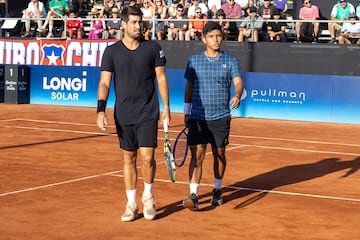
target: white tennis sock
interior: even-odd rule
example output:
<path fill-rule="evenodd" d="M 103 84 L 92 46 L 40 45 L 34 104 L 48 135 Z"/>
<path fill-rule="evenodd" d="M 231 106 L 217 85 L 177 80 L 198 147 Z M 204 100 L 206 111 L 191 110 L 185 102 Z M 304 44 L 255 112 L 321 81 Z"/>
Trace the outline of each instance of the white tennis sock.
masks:
<path fill-rule="evenodd" d="M 153 185 L 152 183 L 150 184 L 144 182 L 144 192 L 142 192 L 146 195 L 152 195 L 152 191 Z"/>
<path fill-rule="evenodd" d="M 126 194 L 128 201 L 128 203 L 136 203 L 136 189 L 132 189 L 134 190 L 126 190 Z"/>
<path fill-rule="evenodd" d="M 195 193 L 197 195 L 198 195 L 198 191 L 199 185 L 198 183 L 190 183 L 190 194 Z"/>
<path fill-rule="evenodd" d="M 214 181 L 214 188 L 217 189 L 221 189 L 222 181 L 222 179 L 219 179 L 215 178 Z"/>

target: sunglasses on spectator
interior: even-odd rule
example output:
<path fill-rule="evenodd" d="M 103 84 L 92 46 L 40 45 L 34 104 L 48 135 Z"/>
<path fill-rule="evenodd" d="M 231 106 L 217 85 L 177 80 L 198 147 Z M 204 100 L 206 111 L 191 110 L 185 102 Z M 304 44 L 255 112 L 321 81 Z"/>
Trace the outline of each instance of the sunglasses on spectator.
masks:
<path fill-rule="evenodd" d="M 312 2 L 310 1 L 306 1 L 308 2 L 304 2 L 304 4 L 310 4 Z"/>
<path fill-rule="evenodd" d="M 178 12 L 183 12 L 185 10 L 181 9 L 177 9 Z"/>

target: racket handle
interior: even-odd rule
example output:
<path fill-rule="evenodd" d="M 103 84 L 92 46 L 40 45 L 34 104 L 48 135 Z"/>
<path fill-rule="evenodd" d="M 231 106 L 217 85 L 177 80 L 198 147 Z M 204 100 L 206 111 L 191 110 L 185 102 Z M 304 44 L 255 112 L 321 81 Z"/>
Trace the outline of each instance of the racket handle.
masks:
<path fill-rule="evenodd" d="M 168 121 L 165 119 L 164 118 L 163 124 L 164 132 L 168 132 Z"/>

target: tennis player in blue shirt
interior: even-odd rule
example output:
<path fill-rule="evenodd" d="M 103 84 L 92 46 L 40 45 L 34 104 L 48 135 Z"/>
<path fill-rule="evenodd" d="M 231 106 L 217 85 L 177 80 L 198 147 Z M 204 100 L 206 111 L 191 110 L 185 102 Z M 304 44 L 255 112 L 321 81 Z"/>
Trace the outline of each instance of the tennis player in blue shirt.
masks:
<path fill-rule="evenodd" d="M 202 40 L 206 46 L 206 50 L 190 57 L 187 66 L 185 73 L 185 79 L 187 80 L 185 92 L 185 103 L 184 107 L 185 121 L 189 128 L 188 137 L 188 142 L 191 152 L 191 161 L 189 167 L 190 189 L 190 195 L 183 200 L 183 206 L 192 210 L 199 210 L 198 197 L 198 190 L 202 174 L 202 164 L 205 157 L 207 144 L 211 144 L 214 161 L 214 188 L 212 194 L 211 205 L 216 206 L 223 204 L 221 187 L 226 165 L 225 147 L 228 143 L 231 117 L 229 103 L 232 109 L 237 109 L 240 105 L 241 96 L 243 91 L 243 82 L 241 76 L 240 66 L 236 57 L 220 50 L 223 37 L 222 27 L 217 22 L 208 22 L 204 27 L 202 32 L 203 36 Z M 231 84 L 234 83 L 235 95 L 231 96 Z"/>

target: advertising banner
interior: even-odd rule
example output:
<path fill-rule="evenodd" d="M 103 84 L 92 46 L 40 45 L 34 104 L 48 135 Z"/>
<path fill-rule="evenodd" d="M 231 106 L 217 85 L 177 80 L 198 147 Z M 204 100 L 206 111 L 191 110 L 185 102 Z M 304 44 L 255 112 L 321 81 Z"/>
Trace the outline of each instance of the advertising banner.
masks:
<path fill-rule="evenodd" d="M 100 75 L 99 67 L 55 67 L 33 66 L 31 72 L 31 87 L 30 104 L 37 104 L 59 105 L 72 106 L 80 106 L 93 107 L 97 106 L 97 92 Z M 113 90 L 111 90 L 107 106 L 112 107 L 114 102 L 115 102 Z"/>

